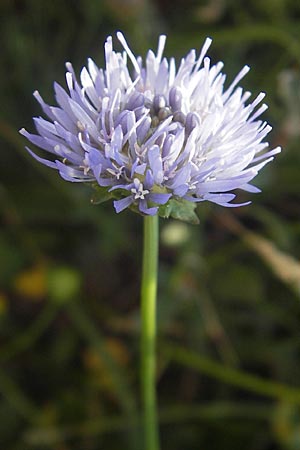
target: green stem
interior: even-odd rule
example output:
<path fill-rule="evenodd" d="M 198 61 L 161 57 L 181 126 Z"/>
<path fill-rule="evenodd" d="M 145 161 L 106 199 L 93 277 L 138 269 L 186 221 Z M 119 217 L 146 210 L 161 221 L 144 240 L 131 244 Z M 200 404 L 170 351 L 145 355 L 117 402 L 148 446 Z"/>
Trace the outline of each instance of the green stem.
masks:
<path fill-rule="evenodd" d="M 157 282 L 158 256 L 158 244 L 159 240 L 158 225 L 158 216 L 146 216 L 144 219 L 144 235 L 143 258 L 142 283 L 141 290 L 141 380 L 142 396 L 144 412 L 144 450 L 159 450 L 158 426 L 156 400 L 156 388 L 155 384 L 156 372 L 155 347 L 156 347 L 156 304 Z"/>

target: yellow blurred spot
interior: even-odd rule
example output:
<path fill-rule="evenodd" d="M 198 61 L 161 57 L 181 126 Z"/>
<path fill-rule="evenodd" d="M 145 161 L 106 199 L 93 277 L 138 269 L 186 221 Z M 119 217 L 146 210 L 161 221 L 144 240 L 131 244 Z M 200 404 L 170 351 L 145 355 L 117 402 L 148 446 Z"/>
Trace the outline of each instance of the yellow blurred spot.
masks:
<path fill-rule="evenodd" d="M 45 266 L 38 263 L 37 265 L 29 269 L 23 271 L 16 276 L 14 283 L 14 288 L 17 293 L 22 296 L 33 301 L 38 301 L 42 299 L 47 294 L 46 270 Z"/>
<path fill-rule="evenodd" d="M 4 293 L 0 292 L 0 317 L 4 315 L 7 311 L 7 307 L 8 301 L 7 297 Z"/>
<path fill-rule="evenodd" d="M 298 406 L 290 404 L 284 403 L 278 403 L 271 417 L 274 433 L 278 440 L 283 446 L 283 448 L 290 449 L 298 449 L 300 440 L 300 430 L 299 421 L 300 415 Z"/>
<path fill-rule="evenodd" d="M 88 349 L 83 356 L 85 365 L 92 375 L 97 386 L 106 391 L 113 393 L 115 392 L 115 389 L 111 375 L 110 370 L 107 366 L 100 353 L 97 352 L 93 349 Z M 120 340 L 114 338 L 110 338 L 105 340 L 105 348 L 110 357 L 115 361 L 121 366 L 126 366 L 129 361 L 129 354 L 127 349 Z"/>

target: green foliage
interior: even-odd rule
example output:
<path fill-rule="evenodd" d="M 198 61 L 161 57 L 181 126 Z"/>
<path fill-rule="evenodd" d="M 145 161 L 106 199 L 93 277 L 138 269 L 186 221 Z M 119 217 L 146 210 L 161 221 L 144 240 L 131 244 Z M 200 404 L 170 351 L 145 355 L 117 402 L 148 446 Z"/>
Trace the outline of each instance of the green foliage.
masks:
<path fill-rule="evenodd" d="M 186 200 L 180 199 L 171 199 L 167 204 L 160 207 L 159 210 L 159 215 L 165 219 L 172 218 L 184 221 L 195 225 L 199 223 L 199 219 L 195 211 L 197 204 Z"/>
<path fill-rule="evenodd" d="M 99 205 L 113 198 L 113 194 L 112 192 L 108 192 L 107 189 L 104 188 L 99 186 L 96 186 L 94 187 L 95 191 L 91 198 L 91 203 L 95 205 Z"/>

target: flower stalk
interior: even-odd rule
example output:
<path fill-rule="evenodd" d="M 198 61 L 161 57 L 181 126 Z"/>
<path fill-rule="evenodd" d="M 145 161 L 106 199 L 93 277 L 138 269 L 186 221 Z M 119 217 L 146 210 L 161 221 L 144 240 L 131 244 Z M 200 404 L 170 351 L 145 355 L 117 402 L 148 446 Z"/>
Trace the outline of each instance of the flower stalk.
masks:
<path fill-rule="evenodd" d="M 159 440 L 156 399 L 156 354 L 156 305 L 157 281 L 159 233 L 158 229 L 159 219 L 157 215 L 153 216 L 144 216 L 144 223 L 143 265 L 142 272 L 141 297 L 141 390 L 143 406 L 144 424 L 143 434 L 144 438 L 144 450 L 159 450 Z"/>

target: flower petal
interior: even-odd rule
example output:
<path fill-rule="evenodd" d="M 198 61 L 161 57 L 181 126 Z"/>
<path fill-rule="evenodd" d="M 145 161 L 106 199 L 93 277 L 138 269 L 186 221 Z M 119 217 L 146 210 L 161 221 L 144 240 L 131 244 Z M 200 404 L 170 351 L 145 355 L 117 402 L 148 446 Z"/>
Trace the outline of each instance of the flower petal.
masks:
<path fill-rule="evenodd" d="M 114 203 L 114 207 L 117 213 L 119 213 L 125 209 L 132 204 L 134 200 L 133 201 L 133 196 L 129 196 L 119 200 L 115 200 L 113 203 Z"/>

